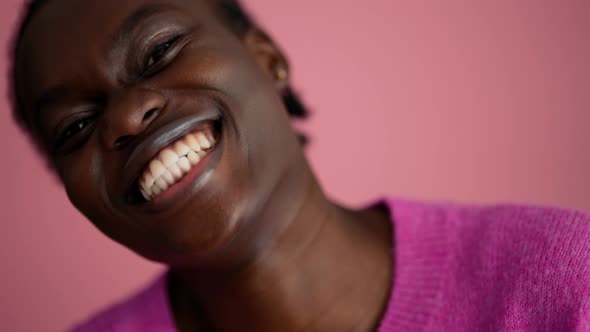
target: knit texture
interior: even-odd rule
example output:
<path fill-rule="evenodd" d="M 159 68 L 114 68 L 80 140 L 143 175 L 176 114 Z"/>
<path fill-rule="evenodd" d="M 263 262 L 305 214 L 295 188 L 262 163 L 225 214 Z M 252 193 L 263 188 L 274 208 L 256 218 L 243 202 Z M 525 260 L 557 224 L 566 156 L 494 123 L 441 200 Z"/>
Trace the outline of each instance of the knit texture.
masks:
<path fill-rule="evenodd" d="M 423 331 L 590 331 L 590 214 L 551 208 L 509 205 L 483 206 L 467 206 L 419 202 L 397 199 L 384 200 L 389 207 L 393 229 L 395 271 L 388 304 L 378 332 Z M 116 332 L 174 332 L 175 328 L 166 295 L 166 273 L 144 290 L 98 314 L 73 330 L 77 332 L 111 331 Z"/>

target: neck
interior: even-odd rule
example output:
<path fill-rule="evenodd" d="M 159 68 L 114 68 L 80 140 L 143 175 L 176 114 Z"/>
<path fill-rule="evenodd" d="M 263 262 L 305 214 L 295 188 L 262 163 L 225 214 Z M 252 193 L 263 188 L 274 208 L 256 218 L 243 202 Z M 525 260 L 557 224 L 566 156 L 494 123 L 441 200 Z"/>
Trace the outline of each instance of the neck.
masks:
<path fill-rule="evenodd" d="M 387 214 L 380 210 L 350 211 L 333 204 L 324 196 L 316 182 L 312 179 L 301 205 L 289 220 L 280 222 L 283 226 L 275 238 L 267 243 L 250 262 L 231 272 L 218 270 L 173 270 L 176 291 L 172 291 L 172 303 L 177 302 L 175 310 L 177 321 L 181 330 L 188 324 L 181 311 L 194 318 L 197 312 L 203 313 L 198 323 L 201 330 L 240 331 L 370 331 L 374 330 L 386 305 L 392 278 L 391 243 L 391 233 Z"/>

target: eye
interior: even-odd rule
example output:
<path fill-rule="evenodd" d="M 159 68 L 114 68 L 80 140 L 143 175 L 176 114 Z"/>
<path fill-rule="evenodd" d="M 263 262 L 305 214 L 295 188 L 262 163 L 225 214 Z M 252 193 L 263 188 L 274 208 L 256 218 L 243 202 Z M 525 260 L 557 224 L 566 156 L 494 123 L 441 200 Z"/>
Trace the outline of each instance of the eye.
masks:
<path fill-rule="evenodd" d="M 69 138 L 89 125 L 89 118 L 85 118 L 79 121 L 78 121 L 66 128 L 66 130 L 64 133 L 64 138 Z"/>
<path fill-rule="evenodd" d="M 77 144 L 81 135 L 79 134 L 92 124 L 94 117 L 86 117 L 79 119 L 70 124 L 58 135 L 58 139 L 55 145 L 55 149 L 57 150 L 61 148 L 65 145 L 70 145 L 69 143 L 72 141 L 76 141 L 75 145 L 72 149 L 78 146 Z"/>
<path fill-rule="evenodd" d="M 179 38 L 179 36 L 176 36 L 160 44 L 153 48 L 146 58 L 144 62 L 144 70 L 148 70 L 162 59 L 167 54 L 170 49 Z"/>

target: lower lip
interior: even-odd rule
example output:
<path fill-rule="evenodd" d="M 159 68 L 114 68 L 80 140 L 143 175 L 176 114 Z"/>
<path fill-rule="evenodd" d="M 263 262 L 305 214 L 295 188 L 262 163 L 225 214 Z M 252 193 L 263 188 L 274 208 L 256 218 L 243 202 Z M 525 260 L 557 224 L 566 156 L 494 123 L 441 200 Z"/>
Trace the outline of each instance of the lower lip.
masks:
<path fill-rule="evenodd" d="M 161 213 L 172 210 L 182 205 L 197 191 L 205 184 L 209 173 L 213 170 L 220 157 L 222 141 L 219 138 L 216 143 L 200 161 L 197 165 L 193 166 L 188 173 L 184 175 L 182 179 L 174 184 L 165 191 L 161 193 L 152 199 L 140 205 L 140 207 L 145 209 L 151 213 Z"/>

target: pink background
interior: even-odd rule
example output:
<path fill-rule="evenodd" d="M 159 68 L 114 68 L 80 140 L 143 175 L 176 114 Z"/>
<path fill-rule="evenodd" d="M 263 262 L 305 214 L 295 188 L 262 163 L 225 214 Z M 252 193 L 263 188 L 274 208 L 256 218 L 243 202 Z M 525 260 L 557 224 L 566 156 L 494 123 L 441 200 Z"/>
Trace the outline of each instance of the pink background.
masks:
<path fill-rule="evenodd" d="M 327 191 L 339 200 L 355 205 L 387 193 L 409 197 L 477 202 L 512 201 L 546 204 L 590 210 L 590 2 L 586 0 L 469 1 L 315 0 L 280 1 L 272 0 L 249 0 L 252 9 L 284 47 L 292 59 L 294 81 L 315 115 L 305 127 L 314 140 L 307 153 Z M 3 152 L 0 174 L 4 175 L 0 197 L 0 279 L 0 327 L 7 331 L 60 331 L 100 307 L 142 285 L 162 268 L 143 260 L 102 236 L 67 203 L 64 193 L 11 122 L 6 101 L 0 101 L 0 144 Z M 19 0 L 3 0 L 0 4 L 0 36 L 4 42 L 12 30 Z M 0 62 L 3 72 L 8 67 L 4 52 Z M 2 77 L 0 88 L 5 91 L 6 83 Z"/>

